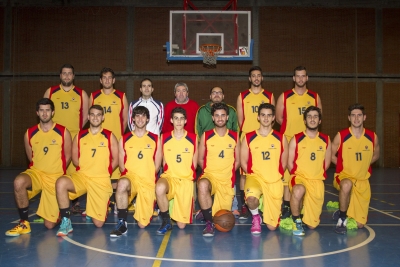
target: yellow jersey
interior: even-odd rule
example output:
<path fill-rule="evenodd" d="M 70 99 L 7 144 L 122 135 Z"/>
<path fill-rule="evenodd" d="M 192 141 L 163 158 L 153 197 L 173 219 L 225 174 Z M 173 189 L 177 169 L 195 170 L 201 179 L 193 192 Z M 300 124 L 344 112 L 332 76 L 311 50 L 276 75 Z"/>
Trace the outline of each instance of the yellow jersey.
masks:
<path fill-rule="evenodd" d="M 249 156 L 247 164 L 247 174 L 251 175 L 255 175 L 261 178 L 263 182 L 270 183 L 274 183 L 278 181 L 283 177 L 284 171 L 283 167 L 281 163 L 281 157 L 284 150 L 282 141 L 283 135 L 273 129 L 267 136 L 263 136 L 258 133 L 258 131 L 254 131 L 246 134 L 245 139 L 248 146 L 248 154 Z"/>

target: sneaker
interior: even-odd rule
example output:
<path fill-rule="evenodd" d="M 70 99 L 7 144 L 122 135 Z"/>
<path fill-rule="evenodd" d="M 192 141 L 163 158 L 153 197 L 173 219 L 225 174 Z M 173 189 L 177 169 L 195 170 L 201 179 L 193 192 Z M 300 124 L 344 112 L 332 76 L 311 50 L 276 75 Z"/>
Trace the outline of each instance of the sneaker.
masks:
<path fill-rule="evenodd" d="M 260 234 L 261 232 L 261 218 L 259 214 L 255 215 L 253 215 L 252 218 L 252 222 L 251 233 L 254 234 Z"/>
<path fill-rule="evenodd" d="M 234 218 L 239 218 L 240 214 L 240 212 L 236 209 L 232 211 L 232 214 L 236 217 Z"/>
<path fill-rule="evenodd" d="M 118 215 L 118 212 L 117 205 L 118 204 L 114 203 L 114 214 L 117 215 Z"/>
<path fill-rule="evenodd" d="M 10 230 L 6 231 L 5 235 L 8 236 L 18 236 L 23 234 L 27 234 L 31 233 L 31 230 L 29 221 L 21 220 L 20 220 L 19 224 L 15 226 L 15 227 Z"/>
<path fill-rule="evenodd" d="M 122 220 L 119 220 L 117 225 L 116 225 L 115 229 L 110 232 L 110 236 L 113 237 L 120 237 L 122 235 L 127 233 L 128 231 L 127 226 L 127 222 Z"/>
<path fill-rule="evenodd" d="M 333 213 L 332 218 L 334 221 L 338 221 L 340 213 L 340 210 L 339 209 L 337 210 Z"/>
<path fill-rule="evenodd" d="M 78 215 L 79 213 L 79 216 L 82 212 L 79 205 L 75 205 L 71 207 L 71 213 L 74 215 Z"/>
<path fill-rule="evenodd" d="M 206 226 L 203 231 L 202 235 L 205 237 L 210 237 L 214 236 L 215 228 L 214 224 L 210 221 L 207 221 L 206 224 Z"/>
<path fill-rule="evenodd" d="M 304 228 L 303 227 L 301 218 L 297 218 L 295 222 L 293 222 L 292 229 L 293 235 L 300 236 L 304 236 L 305 234 Z"/>
<path fill-rule="evenodd" d="M 339 234 L 346 234 L 347 232 L 347 218 L 344 219 L 344 220 L 341 218 L 339 218 L 337 222 L 337 224 L 335 228 L 335 232 Z"/>
<path fill-rule="evenodd" d="M 159 214 L 159 209 L 154 209 L 153 213 L 153 217 L 157 217 Z"/>
<path fill-rule="evenodd" d="M 66 236 L 73 231 L 72 225 L 71 224 L 71 220 L 69 218 L 63 217 L 61 223 L 60 227 L 57 233 L 57 236 Z"/>
<path fill-rule="evenodd" d="M 281 213 L 281 219 L 285 219 L 290 217 L 291 216 L 291 212 L 290 207 L 285 205 L 286 206 L 283 206 Z"/>
<path fill-rule="evenodd" d="M 157 233 L 161 235 L 165 235 L 166 232 L 173 229 L 172 228 L 171 220 L 165 220 L 167 221 L 163 221 L 161 226 L 160 227 L 157 231 Z"/>
<path fill-rule="evenodd" d="M 249 216 L 249 212 L 248 208 L 246 204 L 245 204 L 241 206 L 241 210 L 240 214 L 239 219 L 247 219 Z"/>
<path fill-rule="evenodd" d="M 201 222 L 205 222 L 204 220 L 204 216 L 201 210 L 198 210 L 195 214 L 195 219 L 201 221 Z"/>

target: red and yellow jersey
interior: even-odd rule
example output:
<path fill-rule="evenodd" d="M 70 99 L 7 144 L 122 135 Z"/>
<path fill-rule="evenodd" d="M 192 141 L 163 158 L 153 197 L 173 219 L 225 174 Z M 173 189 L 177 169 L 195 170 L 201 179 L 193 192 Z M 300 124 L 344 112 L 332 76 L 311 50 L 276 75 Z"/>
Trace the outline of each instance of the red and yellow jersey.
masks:
<path fill-rule="evenodd" d="M 229 181 L 233 189 L 235 182 L 235 162 L 236 158 L 235 151 L 238 141 L 238 136 L 237 132 L 227 129 L 225 136 L 219 136 L 216 132 L 214 128 L 205 132 L 205 150 L 203 168 L 203 174 L 206 178 L 208 172 L 214 177 L 221 183 L 225 183 L 225 184 Z"/>
<path fill-rule="evenodd" d="M 111 131 L 104 129 L 94 135 L 90 132 L 90 129 L 79 131 L 78 136 L 78 152 L 79 164 L 76 169 L 78 171 L 84 174 L 89 177 L 110 177 L 113 170 L 112 165 L 111 140 L 112 135 Z"/>
<path fill-rule="evenodd" d="M 66 174 L 66 163 L 64 147 L 64 138 L 66 129 L 64 126 L 54 123 L 53 128 L 47 132 L 45 132 L 40 128 L 40 124 L 36 125 L 32 127 L 27 130 L 27 135 L 30 146 L 32 150 L 32 160 L 29 165 L 30 168 L 36 169 L 47 174 L 52 175 L 60 175 Z"/>
<path fill-rule="evenodd" d="M 62 89 L 62 85 L 58 85 L 50 88 L 49 93 L 49 97 L 53 102 L 55 106 L 55 111 L 53 121 L 66 127 L 70 131 L 72 139 L 82 129 L 84 120 L 82 116 L 87 116 L 86 114 L 82 114 L 83 106 L 83 90 L 75 86 L 67 92 Z"/>
<path fill-rule="evenodd" d="M 124 101 L 125 93 L 114 89 L 112 93 L 108 94 L 109 95 L 104 94 L 103 89 L 95 91 L 91 95 L 92 103 L 90 104 L 94 105 L 96 104 L 102 106 L 103 108 L 105 119 L 102 125 L 103 128 L 111 131 L 116 137 L 118 141 L 121 138 L 125 131 L 123 124 L 123 119 Z"/>
<path fill-rule="evenodd" d="M 120 175 L 122 176 L 133 173 L 134 175 L 140 177 L 141 181 L 145 183 L 150 185 L 154 185 L 156 181 L 155 164 L 154 166 L 155 157 L 158 145 L 158 135 L 148 132 L 140 138 L 132 131 L 125 134 L 122 138 L 122 143 L 125 154 L 124 161 L 125 171 Z"/>
<path fill-rule="evenodd" d="M 312 91 L 307 89 L 307 91 L 302 95 L 297 94 L 294 89 L 283 92 L 283 121 L 280 130 L 281 133 L 285 135 L 288 141 L 296 134 L 305 130 L 306 128 L 304 122 L 303 114 L 306 109 L 310 106 L 318 106 L 318 94 Z"/>
<path fill-rule="evenodd" d="M 283 177 L 284 171 L 283 167 L 281 163 L 281 157 L 284 150 L 282 141 L 283 135 L 273 129 L 267 136 L 262 136 L 256 131 L 251 132 L 246 134 L 245 139 L 248 146 L 248 154 L 249 156 L 247 164 L 247 174 L 251 175 L 254 174 L 262 179 L 265 183 L 274 183 L 278 181 Z"/>
<path fill-rule="evenodd" d="M 259 128 L 260 124 L 257 119 L 258 115 L 258 108 L 260 104 L 265 103 L 271 103 L 273 98 L 273 94 L 263 89 L 259 94 L 255 94 L 249 89 L 240 93 L 242 109 L 243 111 L 243 122 L 240 126 L 240 130 L 245 133 L 248 133 L 255 130 Z"/>
<path fill-rule="evenodd" d="M 369 178 L 372 171 L 370 166 L 374 151 L 375 141 L 375 134 L 372 130 L 365 129 L 361 137 L 358 139 L 355 137 L 350 128 L 348 128 L 339 132 L 340 138 L 340 144 L 337 153 L 337 163 L 335 177 L 338 175 L 343 175 L 344 177 L 353 178 L 359 180 L 365 180 Z"/>
<path fill-rule="evenodd" d="M 325 159 L 327 148 L 329 144 L 329 136 L 319 132 L 317 137 L 311 139 L 304 132 L 300 132 L 294 136 L 296 144 L 294 161 L 293 168 L 290 173 L 295 176 L 299 176 L 306 179 L 313 180 L 326 180 Z"/>
<path fill-rule="evenodd" d="M 193 156 L 197 148 L 196 139 L 196 135 L 193 133 L 186 132 L 185 136 L 178 140 L 174 137 L 173 132 L 165 133 L 162 136 L 162 144 L 164 163 L 164 171 L 168 176 L 181 179 L 194 180 L 196 175 L 195 169 L 193 163 Z"/>

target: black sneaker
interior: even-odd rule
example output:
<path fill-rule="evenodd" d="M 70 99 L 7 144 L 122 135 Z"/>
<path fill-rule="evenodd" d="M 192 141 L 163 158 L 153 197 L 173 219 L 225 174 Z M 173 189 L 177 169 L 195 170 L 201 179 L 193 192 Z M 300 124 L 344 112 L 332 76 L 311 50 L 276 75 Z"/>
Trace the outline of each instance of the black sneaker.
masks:
<path fill-rule="evenodd" d="M 165 232 L 172 230 L 172 227 L 171 220 L 163 220 L 162 224 L 158 230 L 157 229 L 157 234 L 164 235 L 167 233 Z"/>
<path fill-rule="evenodd" d="M 339 218 L 337 222 L 337 224 L 335 228 L 335 232 L 338 234 L 346 234 L 347 232 L 347 218 L 343 219 L 344 218 Z"/>
<path fill-rule="evenodd" d="M 340 210 L 339 209 L 337 210 L 333 213 L 332 218 L 334 221 L 338 221 L 340 214 Z"/>
<path fill-rule="evenodd" d="M 127 222 L 122 220 L 119 220 L 117 225 L 116 225 L 115 229 L 110 232 L 110 236 L 113 237 L 120 237 L 122 235 L 127 233 L 128 231 L 127 226 Z"/>
<path fill-rule="evenodd" d="M 243 220 L 248 219 L 249 215 L 249 211 L 247 205 L 245 204 L 241 206 L 241 210 L 240 214 L 239 219 Z"/>
<path fill-rule="evenodd" d="M 73 215 L 81 215 L 82 213 L 82 211 L 79 205 L 76 205 L 72 206 L 70 210 Z"/>
<path fill-rule="evenodd" d="M 285 205 L 286 206 L 283 206 L 281 213 L 281 219 L 285 219 L 290 217 L 291 216 L 291 212 L 290 207 Z"/>

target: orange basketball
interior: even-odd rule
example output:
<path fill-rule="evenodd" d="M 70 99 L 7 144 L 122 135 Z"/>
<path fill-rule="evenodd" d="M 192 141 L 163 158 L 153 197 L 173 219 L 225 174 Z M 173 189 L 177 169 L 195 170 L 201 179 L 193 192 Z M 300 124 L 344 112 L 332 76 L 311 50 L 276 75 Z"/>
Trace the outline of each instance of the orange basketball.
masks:
<path fill-rule="evenodd" d="M 231 211 L 227 210 L 220 210 L 214 215 L 213 219 L 213 222 L 215 226 L 216 229 L 222 232 L 227 232 L 231 230 L 235 225 L 235 218 Z"/>

